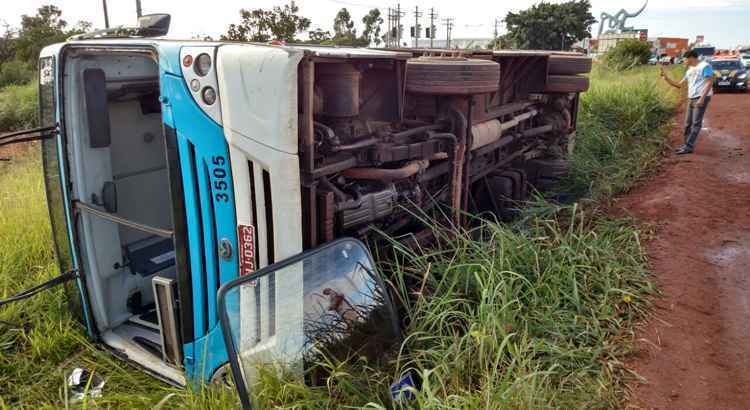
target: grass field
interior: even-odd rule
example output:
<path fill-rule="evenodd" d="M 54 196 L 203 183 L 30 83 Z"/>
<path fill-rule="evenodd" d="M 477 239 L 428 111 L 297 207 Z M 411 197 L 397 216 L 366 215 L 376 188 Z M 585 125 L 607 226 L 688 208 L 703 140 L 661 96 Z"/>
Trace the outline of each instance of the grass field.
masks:
<path fill-rule="evenodd" d="M 592 88 L 583 95 L 579 121 L 578 142 L 573 157 L 573 172 L 563 189 L 596 199 L 601 200 L 626 191 L 658 166 L 666 141 L 665 136 L 673 124 L 674 109 L 680 93 L 667 85 L 658 76 L 658 70 L 654 67 L 641 67 L 623 72 L 610 71 L 600 65 L 596 65 L 592 74 Z M 678 78 L 684 68 L 677 66 L 670 66 L 672 78 Z"/>
<path fill-rule="evenodd" d="M 34 82 L 24 85 L 12 85 L 0 88 L 0 131 L 17 130 L 34 127 L 38 119 L 38 99 L 37 101 L 38 85 Z"/>
<path fill-rule="evenodd" d="M 657 165 L 677 95 L 656 84 L 656 71 L 649 67 L 626 73 L 610 74 L 598 68 L 592 75 L 593 88 L 583 99 L 573 173 L 565 187 L 588 199 L 584 210 L 577 206 L 558 206 L 541 201 L 531 204 L 522 218 L 510 226 L 486 222 L 471 232 L 456 232 L 438 249 L 414 252 L 396 246 L 393 250 L 404 263 L 392 267 L 390 280 L 404 307 L 407 338 L 399 352 L 391 352 L 381 366 L 361 361 L 323 364 L 332 372 L 325 386 L 311 387 L 267 374 L 257 390 L 260 407 L 307 408 L 386 407 L 388 384 L 408 368 L 421 375 L 425 382 L 416 399 L 420 408 L 611 408 L 620 405 L 628 374 L 621 362 L 631 350 L 633 323 L 645 313 L 648 297 L 653 291 L 634 221 L 611 219 L 597 211 L 596 204 L 626 190 Z M 238 405 L 230 391 L 177 389 L 158 382 L 100 350 L 85 338 L 81 327 L 69 316 L 62 290 L 56 290 L 0 310 L 0 408 L 57 408 L 66 406 L 65 374 L 78 365 L 90 368 L 107 379 L 103 397 L 73 406 L 88 408 L 226 408 Z M 34 149 L 27 153 L 15 153 L 12 163 L 0 162 L 0 298 L 7 297 L 56 274 L 39 160 Z M 418 295 L 408 284 L 419 283 Z"/>

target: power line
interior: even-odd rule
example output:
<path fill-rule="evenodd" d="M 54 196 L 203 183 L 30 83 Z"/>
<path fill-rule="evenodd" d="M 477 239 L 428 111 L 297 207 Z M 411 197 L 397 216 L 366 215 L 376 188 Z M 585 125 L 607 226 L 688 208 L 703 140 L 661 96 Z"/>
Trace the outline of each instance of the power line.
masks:
<path fill-rule="evenodd" d="M 415 6 L 414 16 L 415 16 L 414 36 L 415 40 L 415 48 L 419 48 L 419 43 L 418 43 L 420 36 L 420 31 L 421 31 L 419 23 L 419 17 L 421 17 L 423 13 L 418 11 L 419 10 L 418 6 Z"/>
<path fill-rule="evenodd" d="M 387 21 L 386 42 L 386 47 L 391 47 L 392 39 L 392 17 L 393 13 L 391 8 L 389 7 L 388 6 L 387 13 Z"/>
<path fill-rule="evenodd" d="M 388 8 L 388 29 L 387 40 L 386 42 L 388 47 L 400 47 L 400 41 L 401 31 L 400 18 L 406 14 L 400 11 L 400 4 L 395 8 Z"/>
<path fill-rule="evenodd" d="M 446 48 L 450 48 L 451 46 L 451 34 L 455 19 L 452 17 L 448 17 L 450 18 L 446 18 L 442 19 L 444 26 L 445 24 L 446 30 Z"/>
<path fill-rule="evenodd" d="M 396 32 L 396 41 L 397 41 L 396 45 L 397 47 L 401 47 L 402 26 L 400 22 L 401 17 L 405 17 L 405 12 L 402 12 L 400 7 L 400 3 L 397 3 L 396 14 L 395 12 Z"/>
<path fill-rule="evenodd" d="M 435 35 L 435 26 L 434 22 L 435 20 L 438 16 L 436 12 L 435 13 L 434 8 L 430 8 L 430 23 L 429 32 L 427 33 L 427 37 L 429 37 L 430 41 L 430 48 L 433 48 L 433 42 Z"/>

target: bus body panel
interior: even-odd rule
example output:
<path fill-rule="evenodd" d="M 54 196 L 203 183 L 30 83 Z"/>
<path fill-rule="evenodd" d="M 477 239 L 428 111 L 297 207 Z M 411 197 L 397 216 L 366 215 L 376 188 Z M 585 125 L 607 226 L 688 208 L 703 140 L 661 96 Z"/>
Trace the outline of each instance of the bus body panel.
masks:
<path fill-rule="evenodd" d="M 42 155 L 44 166 L 46 199 L 52 227 L 55 252 L 61 269 L 68 269 L 80 271 L 80 264 L 75 243 L 74 228 L 72 222 L 72 211 L 70 205 L 67 174 L 68 170 L 66 148 L 63 132 L 59 132 L 55 139 L 42 142 Z M 40 61 L 47 59 L 52 62 L 52 67 L 40 67 L 40 124 L 45 125 L 44 113 L 45 105 L 43 90 L 46 81 L 52 81 L 53 105 L 54 114 L 53 123 L 57 123 L 59 128 L 63 126 L 62 105 L 62 64 L 61 57 L 65 44 L 61 43 L 44 47 L 40 53 Z M 92 338 L 96 337 L 92 314 L 88 305 L 89 301 L 84 278 L 78 277 L 75 284 L 77 295 L 67 294 L 71 301 L 70 305 L 74 310 L 73 315 L 81 319 L 86 329 L 87 335 Z M 60 203 L 55 203 L 52 190 L 54 182 L 59 184 Z M 48 167 L 48 160 L 54 161 L 53 156 L 56 156 L 57 167 Z M 66 241 L 55 233 L 57 229 L 65 231 Z M 70 266 L 65 266 L 61 259 L 67 256 L 70 260 Z M 60 174 L 56 176 L 48 174 L 56 171 Z M 78 298 L 80 303 L 73 302 L 73 298 Z M 65 221 L 57 220 L 61 215 Z M 64 227 L 54 225 L 64 223 Z"/>
<path fill-rule="evenodd" d="M 238 270 L 236 253 L 232 252 L 228 258 L 219 257 L 219 243 L 225 242 L 233 249 L 237 249 L 234 195 L 228 149 L 223 129 L 200 109 L 190 94 L 182 77 L 165 72 L 162 76 L 162 98 L 170 107 L 174 122 L 179 148 L 187 215 L 188 237 L 193 286 L 194 342 L 184 344 L 185 357 L 184 363 L 188 379 L 198 379 L 210 377 L 214 369 L 226 362 L 226 353 L 222 351 L 211 354 L 204 348 L 206 339 L 211 340 L 209 333 L 217 334 L 218 318 L 216 311 L 216 293 L 221 284 L 236 277 Z M 180 54 L 174 53 L 159 59 L 174 58 Z"/>
<path fill-rule="evenodd" d="M 239 251 L 243 254 L 242 275 L 248 275 L 253 271 L 300 253 L 302 249 L 301 182 L 298 152 L 298 111 L 297 74 L 303 51 L 256 45 L 223 45 L 217 51 L 218 81 L 221 94 L 223 121 L 226 139 L 229 144 L 233 170 L 238 231 L 243 233 Z M 243 348 L 250 346 L 276 352 L 285 330 L 302 327 L 301 308 L 297 315 L 293 301 L 301 301 L 301 291 L 292 293 L 294 297 L 285 298 L 290 289 L 301 289 L 302 277 L 285 275 L 277 281 L 272 278 L 259 281 L 259 286 L 253 290 L 243 289 L 235 303 L 259 305 L 259 315 L 245 314 L 238 317 L 239 341 Z M 283 299 L 289 303 L 277 308 L 276 301 Z M 217 345 L 215 349 L 221 349 L 225 356 L 227 350 Z M 289 326 L 292 321 L 298 326 Z"/>
<path fill-rule="evenodd" d="M 303 56 L 303 52 L 275 47 L 248 45 L 225 45 L 218 49 L 218 78 L 221 95 L 225 137 L 230 147 L 236 196 L 237 220 L 240 225 L 254 227 L 256 247 L 256 269 L 302 252 L 301 211 L 301 181 L 298 156 L 297 67 Z"/>

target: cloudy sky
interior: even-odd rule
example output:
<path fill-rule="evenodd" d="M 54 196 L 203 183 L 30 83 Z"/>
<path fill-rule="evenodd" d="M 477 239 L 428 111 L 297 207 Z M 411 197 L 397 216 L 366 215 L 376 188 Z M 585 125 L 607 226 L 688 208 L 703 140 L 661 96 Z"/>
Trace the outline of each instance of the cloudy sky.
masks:
<path fill-rule="evenodd" d="M 675 36 L 692 38 L 700 34 L 706 35 L 706 41 L 720 47 L 729 48 L 741 44 L 750 44 L 750 0 L 650 0 L 648 8 L 640 17 L 630 20 L 628 24 L 640 28 L 648 28 L 650 36 Z M 196 35 L 208 35 L 217 36 L 225 31 L 227 25 L 239 20 L 238 12 L 239 8 L 265 8 L 284 3 L 280 1 L 256 0 L 214 0 L 210 1 L 184 0 L 142 0 L 143 13 L 164 12 L 172 14 L 172 28 L 170 36 L 184 38 Z M 455 17 L 454 38 L 491 37 L 495 18 L 503 18 L 508 11 L 517 11 L 537 2 L 532 0 L 518 0 L 511 2 L 492 0 L 406 0 L 400 3 L 407 15 L 402 22 L 408 27 L 414 20 L 413 12 L 416 5 L 422 11 L 433 7 L 440 17 Z M 71 22 L 82 20 L 91 21 L 95 27 L 103 27 L 102 0 L 2 0 L 0 19 L 16 26 L 20 23 L 20 14 L 34 14 L 36 8 L 43 4 L 55 4 L 63 10 L 65 19 Z M 314 28 L 331 29 L 333 18 L 339 8 L 347 7 L 357 22 L 370 8 L 379 7 L 385 14 L 385 8 L 397 4 L 372 0 L 297 0 L 301 13 L 312 20 Z M 107 0 L 111 25 L 132 25 L 135 20 L 135 0 Z M 624 7 L 630 11 L 639 9 L 645 0 L 592 0 L 594 15 L 598 18 L 604 11 L 614 14 Z M 437 36 L 442 38 L 445 31 L 439 28 Z M 426 25 L 428 20 L 423 20 L 421 24 Z M 598 24 L 593 31 L 598 31 Z"/>

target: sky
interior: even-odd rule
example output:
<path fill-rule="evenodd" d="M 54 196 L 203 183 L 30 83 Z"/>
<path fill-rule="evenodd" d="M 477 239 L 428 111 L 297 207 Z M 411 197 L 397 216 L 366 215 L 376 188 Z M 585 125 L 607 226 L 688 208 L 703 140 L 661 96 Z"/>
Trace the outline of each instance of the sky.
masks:
<path fill-rule="evenodd" d="M 707 42 L 722 48 L 733 48 L 739 45 L 750 45 L 750 0 L 652 0 L 642 15 L 627 22 L 629 26 L 648 29 L 650 37 L 683 37 L 693 39 L 698 35 L 704 35 Z M 173 15 L 170 37 L 181 38 L 209 35 L 216 37 L 224 32 L 229 24 L 239 22 L 239 9 L 266 8 L 285 3 L 281 1 L 255 0 L 214 0 L 210 1 L 182 0 L 141 0 L 144 13 L 164 12 Z M 537 2 L 533 0 L 517 0 L 510 2 L 490 0 L 406 0 L 400 3 L 402 10 L 407 13 L 402 22 L 406 28 L 413 24 L 415 6 L 424 13 L 420 23 L 427 27 L 429 10 L 433 7 L 439 19 L 452 16 L 455 20 L 453 38 L 491 38 L 496 18 L 502 20 L 508 11 L 519 11 Z M 98 29 L 104 26 L 101 0 L 2 0 L 0 19 L 13 26 L 20 26 L 20 14 L 33 14 L 41 4 L 54 4 L 63 10 L 63 17 L 71 24 L 80 20 L 91 21 Z M 312 20 L 312 29 L 331 30 L 334 15 L 342 7 L 347 7 L 358 24 L 370 8 L 380 8 L 385 16 L 387 7 L 395 7 L 396 0 L 391 3 L 369 0 L 296 0 L 302 14 Z M 107 0 L 111 25 L 135 25 L 135 0 Z M 631 12 L 639 9 L 645 0 L 591 0 L 595 17 L 599 20 L 602 12 L 613 14 L 624 8 Z M 438 26 L 437 37 L 442 38 L 445 33 L 444 27 Z M 595 36 L 598 31 L 598 24 L 591 28 Z M 500 22 L 499 31 L 504 32 L 504 25 Z"/>

